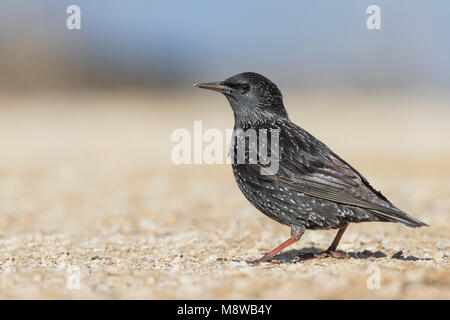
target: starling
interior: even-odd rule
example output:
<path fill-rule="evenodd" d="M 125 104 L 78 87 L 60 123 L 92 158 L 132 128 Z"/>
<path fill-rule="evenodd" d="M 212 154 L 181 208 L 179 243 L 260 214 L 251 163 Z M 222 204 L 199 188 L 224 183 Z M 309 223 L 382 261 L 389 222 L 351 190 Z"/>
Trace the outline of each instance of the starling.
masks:
<path fill-rule="evenodd" d="M 337 234 L 328 249 L 315 256 L 322 257 L 331 256 L 337 258 L 347 257 L 345 253 L 336 250 L 339 242 L 349 223 L 376 221 L 401 223 L 409 227 L 428 226 L 424 223 L 408 215 L 396 207 L 379 191 L 375 190 L 360 173 L 316 138 L 290 120 L 284 106 L 281 92 L 274 83 L 262 75 L 251 72 L 241 73 L 219 82 L 197 83 L 195 87 L 213 90 L 223 93 L 232 107 L 235 121 L 231 152 L 232 156 L 232 167 L 235 179 L 244 196 L 259 210 L 267 216 L 291 228 L 291 237 L 261 258 L 248 263 L 257 263 L 269 261 L 283 249 L 299 240 L 306 229 L 338 229 Z M 259 148 L 245 138 L 245 132 L 250 129 L 259 132 L 278 132 L 278 144 L 266 142 L 266 149 L 270 144 L 271 156 L 276 155 L 277 163 L 276 170 L 264 172 L 268 165 Z M 236 161 L 240 151 L 235 148 L 244 139 L 243 161 Z M 256 150 L 256 159 L 252 158 L 252 148 Z"/>

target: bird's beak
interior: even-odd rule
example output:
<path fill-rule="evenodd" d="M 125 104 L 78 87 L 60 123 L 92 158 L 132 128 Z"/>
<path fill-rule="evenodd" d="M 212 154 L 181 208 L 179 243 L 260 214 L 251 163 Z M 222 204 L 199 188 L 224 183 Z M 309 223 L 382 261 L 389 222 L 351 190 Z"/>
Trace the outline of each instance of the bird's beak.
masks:
<path fill-rule="evenodd" d="M 202 88 L 212 90 L 223 93 L 228 93 L 228 94 L 232 92 L 233 88 L 230 87 L 226 85 L 224 85 L 226 84 L 222 81 L 218 82 L 200 83 L 198 83 L 194 84 L 193 86 L 198 88 Z"/>

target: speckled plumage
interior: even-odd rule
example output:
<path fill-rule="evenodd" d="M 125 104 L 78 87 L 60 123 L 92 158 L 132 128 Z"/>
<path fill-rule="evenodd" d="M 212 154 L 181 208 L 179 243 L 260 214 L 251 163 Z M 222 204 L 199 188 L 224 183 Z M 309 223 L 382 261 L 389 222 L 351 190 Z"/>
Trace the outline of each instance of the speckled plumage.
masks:
<path fill-rule="evenodd" d="M 237 184 L 244 195 L 256 208 L 269 217 L 292 228 L 296 232 L 306 229 L 344 229 L 349 223 L 373 221 L 398 222 L 410 227 L 420 227 L 426 224 L 408 215 L 396 207 L 379 192 L 374 189 L 362 175 L 332 151 L 324 144 L 303 129 L 291 122 L 284 107 L 281 92 L 270 80 L 256 73 L 242 73 L 221 82 L 197 85 L 201 87 L 223 92 L 232 106 L 235 119 L 233 142 L 231 149 L 233 171 Z M 245 138 L 244 133 L 249 129 L 258 130 L 279 130 L 279 156 L 278 169 L 273 175 L 262 175 L 260 169 L 266 165 L 259 162 L 253 163 L 249 160 L 249 148 L 260 150 L 249 142 L 245 145 L 245 163 L 236 163 L 237 152 L 236 147 Z M 270 139 L 266 142 L 270 145 Z"/>
<path fill-rule="evenodd" d="M 234 161 L 232 165 L 235 178 L 240 189 L 245 196 L 256 208 L 269 217 L 285 225 L 296 226 L 306 229 L 332 229 L 344 227 L 351 222 L 376 221 L 391 221 L 387 218 L 373 209 L 379 209 L 396 215 L 395 219 L 413 227 L 413 222 L 399 219 L 403 218 L 401 211 L 397 209 L 369 185 L 367 181 L 323 144 L 305 131 L 288 120 L 278 119 L 274 122 L 258 124 L 254 129 L 280 129 L 280 152 L 279 171 L 274 175 L 268 175 L 264 176 L 260 174 L 261 164 L 250 164 L 246 156 L 246 164 L 239 164 Z M 324 188 L 343 188 L 345 183 L 347 191 L 341 201 L 333 200 L 332 194 L 326 195 Z M 232 152 L 236 155 L 237 151 Z"/>

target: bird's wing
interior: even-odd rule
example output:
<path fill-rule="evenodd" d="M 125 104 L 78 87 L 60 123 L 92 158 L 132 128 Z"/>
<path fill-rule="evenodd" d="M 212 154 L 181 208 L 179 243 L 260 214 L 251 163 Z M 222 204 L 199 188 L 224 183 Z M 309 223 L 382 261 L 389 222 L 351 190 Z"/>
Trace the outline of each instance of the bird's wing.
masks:
<path fill-rule="evenodd" d="M 305 164 L 295 159 L 284 159 L 280 161 L 279 173 L 275 178 L 278 184 L 294 191 L 301 192 L 316 197 L 340 203 L 357 206 L 362 208 L 378 210 L 385 210 L 399 212 L 388 201 L 383 199 L 366 185 L 358 174 L 338 160 L 330 157 L 328 161 L 315 160 L 315 167 L 304 168 Z"/>
<path fill-rule="evenodd" d="M 282 152 L 279 163 L 279 168 L 276 174 L 266 178 L 271 179 L 273 183 L 292 191 L 299 192 L 315 197 L 335 202 L 354 206 L 366 209 L 387 220 L 401 222 L 410 226 L 424 225 L 421 221 L 409 216 L 389 202 L 380 192 L 375 190 L 362 175 L 343 160 L 322 143 L 300 128 L 301 131 L 297 131 L 293 134 L 291 133 L 284 137 Z"/>

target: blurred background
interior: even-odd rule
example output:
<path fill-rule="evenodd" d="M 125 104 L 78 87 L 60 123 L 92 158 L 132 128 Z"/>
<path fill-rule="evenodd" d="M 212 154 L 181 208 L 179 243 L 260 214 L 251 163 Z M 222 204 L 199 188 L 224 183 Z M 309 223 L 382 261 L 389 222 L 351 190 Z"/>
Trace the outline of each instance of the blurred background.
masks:
<path fill-rule="evenodd" d="M 5 0 L 0 4 L 0 24 L 1 48 L 0 65 L 2 72 L 1 89 L 25 89 L 90 87 L 95 86 L 114 87 L 183 87 L 198 79 L 224 77 L 247 70 L 256 70 L 269 75 L 283 86 L 290 85 L 306 90 L 313 88 L 389 89 L 428 87 L 448 88 L 450 81 L 450 44 L 447 38 L 450 23 L 446 15 L 450 7 L 446 0 L 420 1 L 376 1 L 382 11 L 382 29 L 370 32 L 366 27 L 366 8 L 373 2 L 352 0 L 341 3 L 326 1 L 289 1 L 276 5 L 269 1 L 249 2 L 227 1 L 226 5 L 209 1 L 184 2 L 180 1 L 167 2 L 138 0 L 131 3 L 119 0 L 105 1 L 62 1 L 42 0 L 33 2 Z M 82 26 L 80 31 L 69 30 L 64 26 L 67 18 L 66 9 L 71 3 L 80 6 L 82 14 Z"/>
<path fill-rule="evenodd" d="M 183 1 L 1 0 L 0 5 L 0 298 L 267 298 L 449 298 L 450 125 L 450 37 L 449 2 L 444 0 L 348 1 Z M 175 165 L 170 161 L 171 133 L 178 128 L 193 129 L 194 120 L 203 120 L 203 128 L 232 129 L 233 117 L 227 102 L 221 95 L 192 88 L 194 82 L 221 80 L 244 71 L 255 71 L 272 79 L 282 90 L 291 119 L 316 136 L 365 175 L 371 183 L 403 210 L 430 224 L 430 229 L 411 230 L 398 225 L 366 224 L 351 227 L 343 239 L 343 250 L 382 252 L 388 257 L 377 262 L 390 264 L 380 292 L 366 290 L 367 261 L 314 263 L 281 267 L 290 271 L 282 274 L 275 268 L 254 268 L 251 272 L 238 262 L 215 262 L 221 258 L 242 259 L 255 258 L 287 237 L 290 232 L 253 209 L 237 189 L 229 165 Z M 62 264 L 81 266 L 82 283 L 81 290 L 67 290 Z M 326 247 L 333 236 L 333 231 L 308 233 L 297 247 Z M 68 30 L 66 8 L 74 4 L 81 8 L 81 30 Z M 367 30 L 368 5 L 381 6 L 381 30 Z M 416 259 L 414 263 L 389 258 L 399 250 Z"/>

